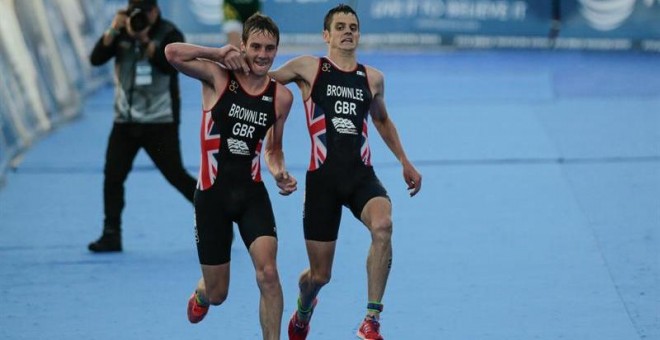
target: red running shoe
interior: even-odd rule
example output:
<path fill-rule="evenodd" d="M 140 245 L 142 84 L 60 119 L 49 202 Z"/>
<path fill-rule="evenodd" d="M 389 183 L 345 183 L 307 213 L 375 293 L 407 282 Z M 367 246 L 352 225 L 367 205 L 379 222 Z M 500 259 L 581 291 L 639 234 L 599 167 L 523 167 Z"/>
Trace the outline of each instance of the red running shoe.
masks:
<path fill-rule="evenodd" d="M 203 320 L 209 309 L 209 306 L 200 306 L 197 302 L 196 293 L 193 293 L 188 302 L 187 309 L 187 313 L 188 319 L 192 324 L 197 323 Z"/>
<path fill-rule="evenodd" d="M 310 329 L 310 325 L 309 325 L 313 311 L 317 303 L 317 299 L 314 299 L 311 306 L 310 317 L 307 322 L 303 322 L 298 319 L 298 314 L 297 309 L 294 313 L 289 322 L 288 328 L 288 332 L 289 340 L 304 340 L 306 339 Z"/>
<path fill-rule="evenodd" d="M 374 319 L 368 317 L 364 319 L 357 332 L 357 336 L 362 339 L 367 340 L 383 340 L 384 338 L 380 335 L 379 330 L 380 326 L 379 322 Z"/>

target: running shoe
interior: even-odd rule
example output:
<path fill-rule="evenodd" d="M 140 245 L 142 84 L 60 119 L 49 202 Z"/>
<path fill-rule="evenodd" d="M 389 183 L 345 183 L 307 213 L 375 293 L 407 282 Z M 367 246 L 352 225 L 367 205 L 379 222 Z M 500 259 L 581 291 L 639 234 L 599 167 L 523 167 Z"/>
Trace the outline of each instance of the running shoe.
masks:
<path fill-rule="evenodd" d="M 383 340 L 384 338 L 380 335 L 379 331 L 380 327 L 380 323 L 376 320 L 368 317 L 364 319 L 357 332 L 357 336 L 362 339 L 367 340 Z"/>
<path fill-rule="evenodd" d="M 308 321 L 304 322 L 298 319 L 298 313 L 296 309 L 293 314 L 291 318 L 288 326 L 288 330 L 289 340 L 304 340 L 306 339 L 310 329 L 310 323 L 312 314 L 317 303 L 317 298 L 312 303 L 310 314 Z"/>
<path fill-rule="evenodd" d="M 190 322 L 194 324 L 199 322 L 203 320 L 209 309 L 209 306 L 200 306 L 197 302 L 196 294 L 194 292 L 188 301 L 187 310 L 187 315 Z"/>

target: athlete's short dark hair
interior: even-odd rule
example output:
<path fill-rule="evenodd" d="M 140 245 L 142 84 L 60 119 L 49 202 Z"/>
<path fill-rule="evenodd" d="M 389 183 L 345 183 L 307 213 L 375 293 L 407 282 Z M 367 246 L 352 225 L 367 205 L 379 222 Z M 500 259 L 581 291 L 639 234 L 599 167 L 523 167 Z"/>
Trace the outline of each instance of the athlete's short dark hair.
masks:
<path fill-rule="evenodd" d="M 245 21 L 243 29 L 242 36 L 243 43 L 246 43 L 250 34 L 260 32 L 266 33 L 270 34 L 276 38 L 277 45 L 279 45 L 280 37 L 279 29 L 276 23 L 269 17 L 260 13 L 261 12 L 257 12 L 252 15 Z"/>
<path fill-rule="evenodd" d="M 338 13 L 352 14 L 356 17 L 358 24 L 359 29 L 359 18 L 357 14 L 353 9 L 353 8 L 345 4 L 341 3 L 336 6 L 328 11 L 324 19 L 324 30 L 330 31 L 331 27 L 331 23 L 334 15 Z"/>

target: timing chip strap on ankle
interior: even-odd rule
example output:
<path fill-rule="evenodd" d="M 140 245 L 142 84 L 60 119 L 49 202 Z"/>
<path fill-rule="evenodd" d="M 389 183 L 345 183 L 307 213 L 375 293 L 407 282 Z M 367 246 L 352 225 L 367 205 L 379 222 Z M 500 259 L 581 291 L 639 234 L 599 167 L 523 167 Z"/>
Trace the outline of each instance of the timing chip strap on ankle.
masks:
<path fill-rule="evenodd" d="M 376 302 L 369 302 L 367 305 L 367 309 L 379 313 L 383 311 L 383 304 Z"/>

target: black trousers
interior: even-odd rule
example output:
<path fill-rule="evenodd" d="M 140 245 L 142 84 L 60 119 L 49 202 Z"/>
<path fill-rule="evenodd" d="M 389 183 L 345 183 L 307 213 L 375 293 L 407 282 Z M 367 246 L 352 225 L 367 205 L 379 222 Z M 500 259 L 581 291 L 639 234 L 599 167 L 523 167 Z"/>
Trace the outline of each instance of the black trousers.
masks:
<path fill-rule="evenodd" d="M 104 228 L 119 230 L 121 225 L 121 214 L 125 204 L 124 196 L 125 192 L 124 185 L 138 151 L 143 148 L 166 179 L 172 185 L 192 203 L 196 186 L 196 181 L 184 168 L 181 155 L 178 127 L 177 123 L 147 124 L 125 123 L 115 123 L 110 134 L 106 154 L 104 173 Z"/>

